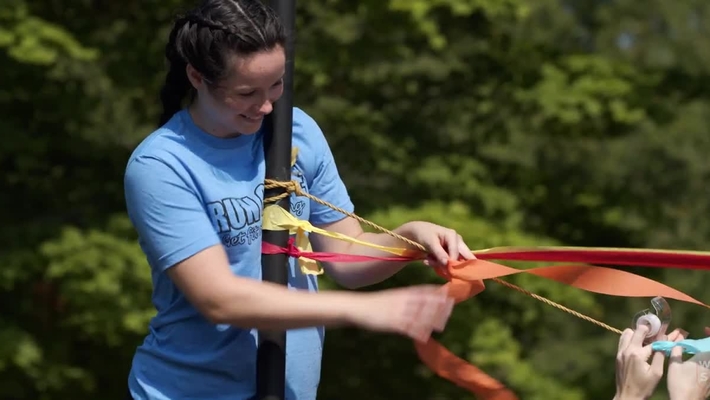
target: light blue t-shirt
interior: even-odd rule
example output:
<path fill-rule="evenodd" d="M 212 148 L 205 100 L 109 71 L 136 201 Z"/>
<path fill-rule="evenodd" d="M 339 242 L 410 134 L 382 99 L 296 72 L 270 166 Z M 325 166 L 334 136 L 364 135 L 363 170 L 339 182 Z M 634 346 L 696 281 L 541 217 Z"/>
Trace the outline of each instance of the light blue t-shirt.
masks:
<path fill-rule="evenodd" d="M 221 243 L 227 252 L 233 274 L 261 280 L 262 217 L 265 168 L 262 132 L 226 139 L 211 136 L 196 126 L 187 111 L 183 110 L 144 140 L 132 154 L 125 171 L 125 192 L 128 214 L 140 237 L 139 241 L 152 269 L 153 301 L 158 313 L 150 323 L 148 335 L 135 353 L 129 378 L 129 389 L 136 400 L 247 400 L 255 395 L 257 331 L 212 324 L 193 307 L 165 273 L 166 269 L 208 247 Z M 299 181 L 302 189 L 352 213 L 354 207 L 340 178 L 327 141 L 315 121 L 299 108 L 293 108 L 293 145 L 299 149 L 297 163 L 292 169 L 292 179 Z M 287 335 L 286 384 L 286 400 L 315 400 L 319 381 L 324 333 L 323 326 L 289 331 Z M 291 211 L 297 218 L 308 220 L 315 225 L 336 222 L 345 215 L 304 198 L 291 195 Z M 294 259 L 290 259 L 289 286 L 314 291 L 318 288 L 316 277 L 303 275 Z"/>

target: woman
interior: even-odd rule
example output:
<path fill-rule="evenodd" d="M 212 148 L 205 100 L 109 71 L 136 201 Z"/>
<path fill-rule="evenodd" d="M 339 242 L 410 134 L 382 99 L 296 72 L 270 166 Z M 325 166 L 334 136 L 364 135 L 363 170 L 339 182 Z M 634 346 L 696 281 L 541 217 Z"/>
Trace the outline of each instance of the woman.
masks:
<path fill-rule="evenodd" d="M 285 34 L 276 14 L 258 0 L 204 0 L 201 5 L 176 21 L 165 50 L 170 66 L 161 96 L 164 109 L 159 128 L 140 144 L 129 160 L 124 178 L 128 213 L 139 234 L 141 245 L 151 266 L 154 289 L 153 300 L 157 312 L 144 343 L 137 348 L 129 378 L 130 393 L 133 399 L 249 399 L 255 395 L 256 333 L 258 329 L 287 330 L 287 399 L 314 400 L 319 382 L 324 327 L 355 326 L 374 331 L 396 333 L 425 341 L 434 330 L 442 330 L 451 312 L 452 302 L 438 287 L 423 286 L 369 293 L 334 291 L 318 294 L 316 277 L 303 275 L 291 259 L 289 289 L 261 281 L 261 233 L 264 169 L 262 122 L 283 90 Z M 293 109 L 293 145 L 300 149 L 293 173 L 304 190 L 350 212 L 354 209 L 325 139 L 316 122 L 300 109 Z M 431 266 L 442 266 L 448 259 L 475 258 L 455 231 L 424 222 L 409 222 L 395 231 L 428 247 Z M 402 246 L 388 235 L 364 233 L 357 221 L 321 205 L 300 197 L 292 199 L 292 212 L 318 226 L 385 246 Z M 373 262 L 369 263 L 324 265 L 325 271 L 344 287 L 355 288 L 379 282 L 401 270 L 403 263 Z M 368 251 L 315 235 L 311 238 L 316 251 L 348 253 Z M 187 97 L 188 108 L 181 107 Z"/>

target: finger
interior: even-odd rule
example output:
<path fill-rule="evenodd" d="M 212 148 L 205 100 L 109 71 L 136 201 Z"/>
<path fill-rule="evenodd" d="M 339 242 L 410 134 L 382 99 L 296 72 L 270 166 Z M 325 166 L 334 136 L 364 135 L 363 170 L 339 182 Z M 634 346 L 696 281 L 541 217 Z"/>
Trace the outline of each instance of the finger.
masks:
<path fill-rule="evenodd" d="M 669 341 L 677 342 L 683 340 L 687 337 L 688 333 L 688 332 L 682 329 L 678 328 L 668 334 L 666 340 Z"/>
<path fill-rule="evenodd" d="M 443 332 L 448 321 L 452 313 L 455 302 L 453 298 L 448 298 L 444 305 L 440 307 L 438 315 L 438 319 L 435 323 L 435 327 L 434 327 L 437 332 Z"/>
<path fill-rule="evenodd" d="M 458 235 L 458 247 L 460 255 L 463 259 L 467 260 L 471 260 L 476 259 L 475 255 L 474 255 L 465 243 L 461 235 Z"/>
<path fill-rule="evenodd" d="M 710 327 L 705 327 L 704 329 L 704 333 L 709 336 L 710 336 Z"/>
<path fill-rule="evenodd" d="M 659 379 L 662 377 L 664 368 L 664 362 L 665 358 L 663 352 L 654 352 L 651 363 L 651 370 L 654 376 Z"/>
<path fill-rule="evenodd" d="M 682 358 L 682 354 L 683 352 L 682 347 L 678 346 L 676 346 L 672 348 L 671 353 L 669 357 L 669 372 L 681 366 L 683 362 Z"/>
<path fill-rule="evenodd" d="M 423 306 L 426 302 L 426 298 L 430 292 L 428 286 L 421 286 L 416 288 L 419 292 L 410 297 L 407 306 L 407 310 L 404 316 L 403 333 L 415 341 L 422 342 L 427 340 L 422 333 L 420 326 L 422 318 L 422 312 Z"/>
<path fill-rule="evenodd" d="M 437 314 L 442 304 L 439 302 L 439 298 L 432 296 L 423 303 L 415 325 L 416 332 L 415 334 L 420 340 L 424 341 L 429 338 L 439 318 Z"/>
<path fill-rule="evenodd" d="M 637 328 L 634 332 L 628 347 L 633 346 L 641 346 L 649 330 L 647 326 L 643 325 L 641 325 L 637 327 Z"/>
<path fill-rule="evenodd" d="M 449 256 L 447 252 L 444 248 L 438 241 L 434 243 L 429 245 L 428 250 L 430 254 L 430 260 L 433 261 L 434 267 L 437 268 L 447 265 L 449 260 Z"/>
<path fill-rule="evenodd" d="M 435 316 L 434 323 L 434 330 L 441 332 L 445 327 L 452 312 L 453 308 L 455 304 L 455 299 L 449 296 L 449 289 L 447 285 L 445 285 L 440 287 L 436 290 L 437 300 L 439 304 L 437 312 Z"/>
<path fill-rule="evenodd" d="M 425 317 L 421 315 L 425 304 L 433 297 L 438 296 L 444 298 L 443 293 L 437 285 L 418 285 L 416 286 L 393 289 L 395 291 L 399 291 L 403 297 L 404 303 L 404 307 L 397 319 L 397 331 L 406 336 L 416 341 L 420 342 L 427 341 L 426 332 L 422 332 L 420 325 Z"/>
<path fill-rule="evenodd" d="M 413 325 L 413 334 L 419 341 L 426 341 L 430 337 L 433 330 L 439 325 L 441 318 L 440 312 L 446 307 L 447 302 L 451 300 L 444 291 L 439 288 L 420 298 L 419 309 L 416 315 L 416 319 Z"/>
<path fill-rule="evenodd" d="M 418 325 L 414 324 L 410 324 L 406 332 L 406 335 L 413 340 L 418 342 L 425 343 L 427 342 L 430 336 L 423 333 L 423 332 L 419 327 Z"/>
<path fill-rule="evenodd" d="M 442 292 L 446 295 L 446 299 L 441 307 L 439 311 L 439 318 L 436 322 L 435 329 L 438 332 L 443 332 L 447 322 L 449 322 L 449 318 L 451 318 L 451 313 L 453 312 L 456 301 L 453 297 L 449 297 L 448 289 L 445 285 Z"/>
<path fill-rule="evenodd" d="M 459 260 L 459 254 L 460 254 L 458 246 L 459 242 L 459 236 L 454 230 L 449 230 L 445 235 L 446 248 L 448 252 L 448 260 Z"/>
<path fill-rule="evenodd" d="M 618 351 L 622 351 L 627 348 L 632 337 L 634 333 L 634 331 L 628 328 L 623 331 L 619 341 L 618 350 Z"/>
<path fill-rule="evenodd" d="M 434 269 L 436 273 L 445 279 L 449 280 L 453 277 L 448 269 L 446 264 L 442 265 L 439 262 L 433 255 L 428 255 L 427 258 L 422 262 L 426 265 Z"/>

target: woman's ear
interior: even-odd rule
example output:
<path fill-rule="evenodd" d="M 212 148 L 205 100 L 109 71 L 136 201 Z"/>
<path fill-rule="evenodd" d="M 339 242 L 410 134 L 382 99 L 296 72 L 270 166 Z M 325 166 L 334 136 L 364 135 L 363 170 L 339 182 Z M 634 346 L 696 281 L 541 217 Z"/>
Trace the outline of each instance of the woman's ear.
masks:
<path fill-rule="evenodd" d="M 192 65 L 188 63 L 186 67 L 186 74 L 192 86 L 198 91 L 204 84 L 205 86 L 205 81 L 201 73 L 196 70 Z"/>

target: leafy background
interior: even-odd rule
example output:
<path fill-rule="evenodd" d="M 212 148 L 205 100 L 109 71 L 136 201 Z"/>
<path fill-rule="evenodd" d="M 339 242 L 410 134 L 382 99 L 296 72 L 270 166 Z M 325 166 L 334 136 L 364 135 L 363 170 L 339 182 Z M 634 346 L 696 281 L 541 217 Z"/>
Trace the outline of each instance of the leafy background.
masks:
<path fill-rule="evenodd" d="M 327 135 L 360 214 L 391 228 L 410 219 L 424 219 L 459 229 L 471 247 L 550 244 L 649 247 L 703 250 L 709 242 L 710 124 L 710 3 L 698 0 L 596 0 L 298 0 L 296 103 L 316 118 Z M 155 127 L 160 107 L 157 94 L 164 76 L 163 48 L 173 15 L 189 3 L 176 0 L 108 1 L 4 0 L 0 8 L 0 239 L 0 393 L 3 399 L 122 399 L 132 352 L 142 338 L 151 315 L 149 270 L 125 214 L 121 181 L 126 159 L 135 145 Z M 447 346 L 515 389 L 523 399 L 574 400 L 614 397 L 614 357 L 618 338 L 607 331 L 491 282 L 484 293 L 458 307 L 442 339 Z M 419 363 L 409 340 L 348 329 L 328 333 L 320 399 L 465 399 L 471 396 L 433 375 Z M 597 296 L 532 277 L 516 276 L 509 281 L 622 329 L 648 300 Z M 694 271 L 630 268 L 702 299 L 710 274 Z M 696 306 L 672 302 L 675 322 L 698 337 L 710 317 Z M 422 265 L 411 266 L 381 287 L 440 281 Z M 666 398 L 662 386 L 654 399 Z"/>

